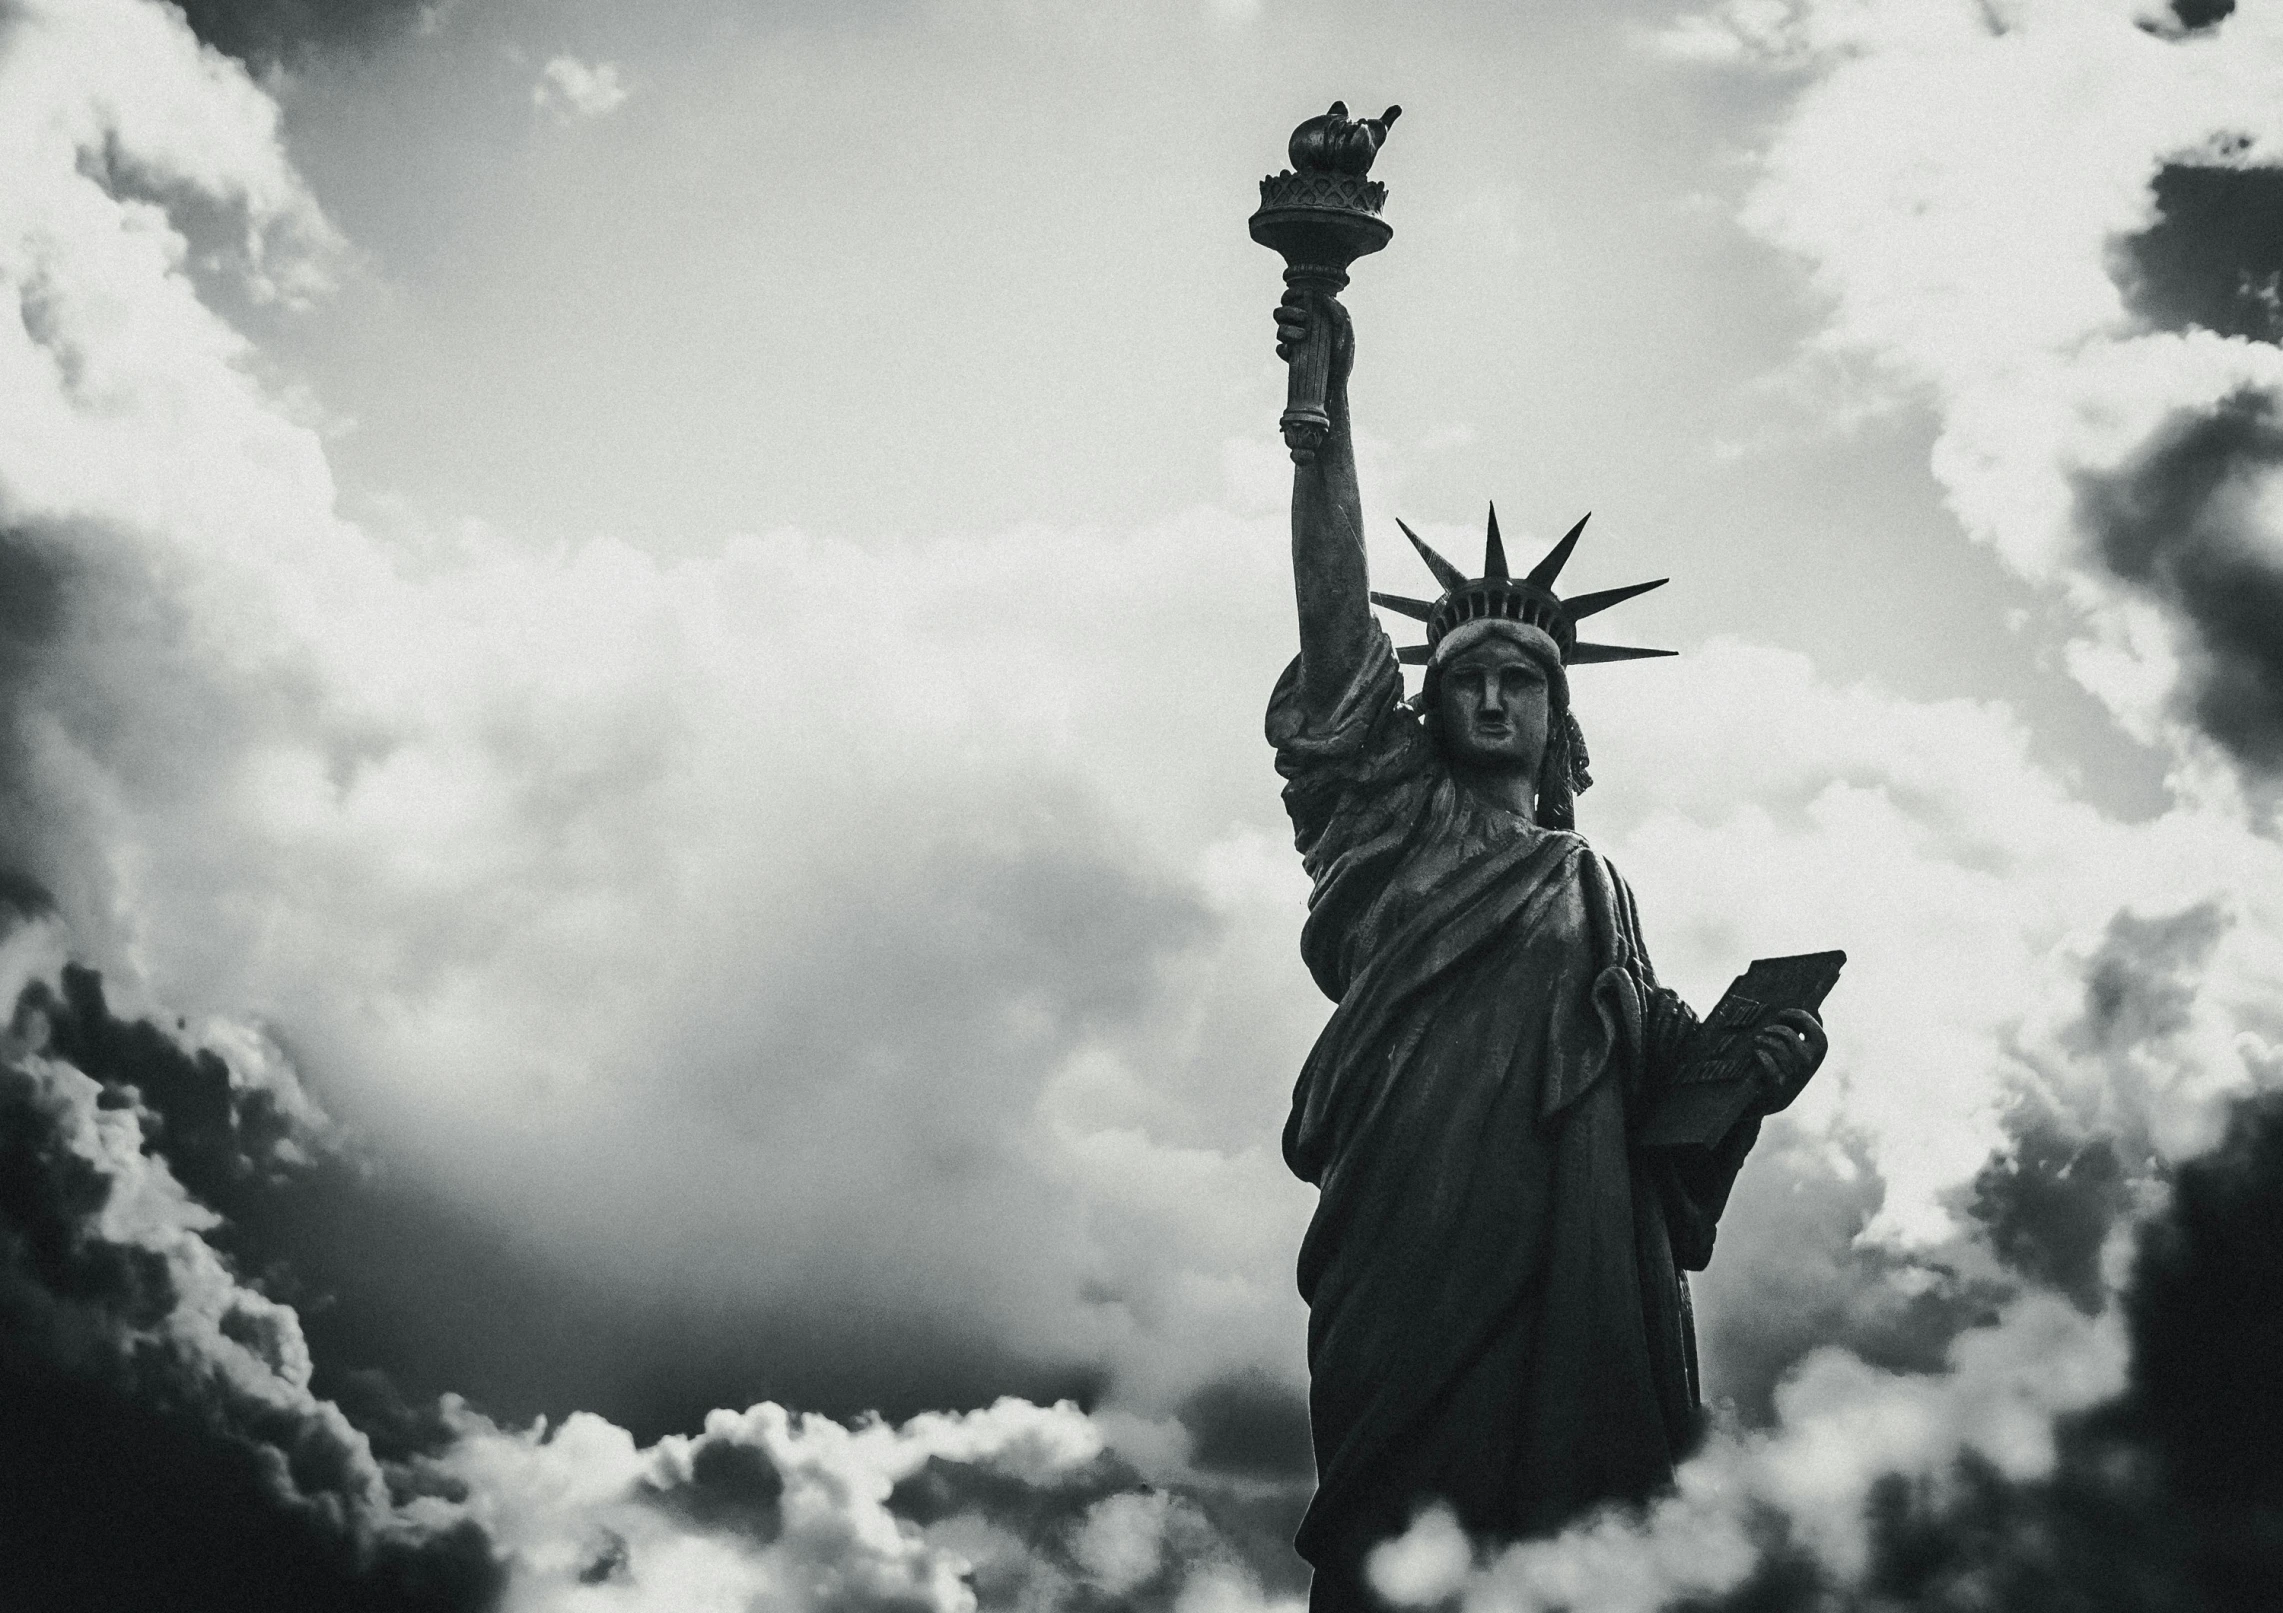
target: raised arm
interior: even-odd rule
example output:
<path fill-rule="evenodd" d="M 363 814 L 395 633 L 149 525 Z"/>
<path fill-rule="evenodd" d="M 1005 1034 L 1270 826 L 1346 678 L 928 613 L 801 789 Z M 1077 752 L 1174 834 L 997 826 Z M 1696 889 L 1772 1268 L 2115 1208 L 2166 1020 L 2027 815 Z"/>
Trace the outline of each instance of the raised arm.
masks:
<path fill-rule="evenodd" d="M 1326 405 L 1331 422 L 1323 443 L 1307 462 L 1296 464 L 1291 513 L 1293 559 L 1302 658 L 1300 698 L 1310 717 L 1330 715 L 1361 665 L 1373 631 L 1360 506 L 1348 409 L 1347 381 L 1353 358 L 1352 324 L 1337 298 L 1292 289 L 1277 310 L 1279 355 L 1289 360 L 1315 318 L 1334 322 Z"/>

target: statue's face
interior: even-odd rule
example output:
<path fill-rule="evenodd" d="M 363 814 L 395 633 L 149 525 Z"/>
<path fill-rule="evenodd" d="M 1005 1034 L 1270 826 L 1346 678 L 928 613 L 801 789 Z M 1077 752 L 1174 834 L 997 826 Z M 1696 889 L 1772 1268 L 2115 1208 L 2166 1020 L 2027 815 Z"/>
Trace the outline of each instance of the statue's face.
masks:
<path fill-rule="evenodd" d="M 1507 639 L 1492 637 L 1466 649 L 1438 671 L 1437 711 L 1444 750 L 1454 764 L 1492 772 L 1518 773 L 1535 780 L 1544 755 L 1550 725 L 1550 701 L 1545 672 L 1538 660 Z"/>

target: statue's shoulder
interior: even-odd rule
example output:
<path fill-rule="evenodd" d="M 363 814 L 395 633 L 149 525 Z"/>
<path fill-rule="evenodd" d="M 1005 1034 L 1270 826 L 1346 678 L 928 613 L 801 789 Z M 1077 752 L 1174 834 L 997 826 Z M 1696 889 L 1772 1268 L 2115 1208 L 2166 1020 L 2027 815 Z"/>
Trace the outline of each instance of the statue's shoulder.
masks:
<path fill-rule="evenodd" d="M 1586 859 L 1599 860 L 1599 856 L 1582 835 L 1575 831 L 1538 826 L 1534 831 L 1537 846 L 1547 855 L 1574 863 Z"/>
<path fill-rule="evenodd" d="M 1328 764 L 1348 770 L 1386 771 L 1391 763 L 1408 768 L 1433 761 L 1433 747 L 1418 716 L 1403 699 L 1400 671 L 1384 631 L 1374 631 L 1363 660 L 1330 711 L 1312 711 L 1301 696 L 1301 658 L 1294 657 L 1272 691 L 1264 725 L 1266 738 L 1278 752 L 1279 768 L 1288 775 Z"/>
<path fill-rule="evenodd" d="M 1613 893 L 1629 894 L 1629 887 L 1613 863 L 1581 834 L 1573 830 L 1547 830 L 1548 834 L 1559 839 L 1568 849 L 1570 862 L 1581 878 Z"/>

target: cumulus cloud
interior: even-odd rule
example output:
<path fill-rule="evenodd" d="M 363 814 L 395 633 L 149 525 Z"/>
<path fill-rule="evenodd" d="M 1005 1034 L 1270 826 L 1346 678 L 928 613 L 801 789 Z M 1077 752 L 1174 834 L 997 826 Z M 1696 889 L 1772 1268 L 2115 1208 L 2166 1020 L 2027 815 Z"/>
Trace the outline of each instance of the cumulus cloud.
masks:
<path fill-rule="evenodd" d="M 2078 483 L 2078 514 L 2114 574 L 2162 603 L 2182 624 L 2182 702 L 2195 721 L 2235 758 L 2264 773 L 2283 771 L 2283 549 L 2275 524 L 2276 472 L 2283 464 L 2283 432 L 2274 391 L 2245 390 L 2169 419 L 2134 459 L 2110 472 L 2084 472 Z"/>
<path fill-rule="evenodd" d="M 230 1192 L 238 1177 L 288 1169 L 308 1157 L 310 1109 L 278 1062 L 232 1071 L 211 1048 L 184 1047 L 148 1025 L 121 1056 L 144 1084 L 96 1080 L 63 1057 L 52 1028 L 71 1013 L 50 990 L 24 989 L 20 969 L 45 949 L 17 941 L 6 986 L 19 1003 L 0 1060 L 0 1150 L 7 1160 L 0 1212 L 0 1369 L 7 1435 L 0 1501 L 12 1545 L 4 1579 L 13 1605 L 327 1606 L 444 1609 L 486 1607 L 504 1577 L 483 1530 L 376 1454 L 363 1432 L 310 1388 L 312 1362 L 294 1311 L 247 1283 L 207 1237 L 221 1218 L 185 1187 L 172 1162 Z"/>
<path fill-rule="evenodd" d="M 605 116 L 621 107 L 629 93 L 616 63 L 606 61 L 590 64 L 568 54 L 558 54 L 545 64 L 531 94 L 534 106 L 566 122 Z"/>
<path fill-rule="evenodd" d="M 2278 159 L 2272 13 L 2201 6 L 2157 14 L 2135 3 L 1755 4 L 1699 15 L 1686 35 L 1723 38 L 1733 58 L 1803 71 L 1809 81 L 1767 150 L 1746 217 L 1764 236 L 1802 256 L 1831 305 L 1827 346 L 1867 357 L 1893 385 L 1932 401 L 1942 426 L 1931 463 L 1964 527 L 2024 575 L 2048 585 L 2081 636 L 2071 667 L 2137 729 L 2177 721 L 2262 778 L 2275 772 L 2270 659 L 2249 601 L 2270 586 L 2278 545 L 2256 419 L 2283 376 L 2263 310 L 2275 266 L 2250 226 Z M 2177 544 L 2149 524 L 2181 522 Z M 1939 98 L 1944 118 L 1913 115 Z"/>
<path fill-rule="evenodd" d="M 470 1508 L 503 1543 L 515 1572 L 509 1609 L 585 1606 L 584 1587 L 610 1586 L 614 1605 L 644 1608 L 746 1608 L 758 1598 L 793 1607 L 1049 1607 L 1082 1605 L 1259 1610 L 1278 1605 L 1197 1496 L 1140 1484 L 1078 1409 L 1005 1400 L 978 1411 L 848 1425 L 767 1405 L 709 1416 L 703 1433 L 640 1449 L 621 1431 L 583 1414 L 554 1429 L 503 1430 L 459 1411 L 461 1441 L 435 1465 L 469 1486 Z"/>
<path fill-rule="evenodd" d="M 2031 754 L 2029 736 L 2005 708 L 1977 701 L 1907 702 L 1868 686 L 1833 688 L 1801 656 L 1718 642 L 1692 658 L 1688 687 L 1669 691 L 1612 682 L 1583 689 L 1578 699 L 1604 783 L 1586 798 L 1589 828 L 1640 892 L 1657 966 L 1694 1002 L 1709 1002 L 1746 957 L 1845 945 L 1851 960 L 1825 1011 L 1835 1031 L 1831 1061 L 1793 1115 L 1811 1137 L 1838 1126 L 1855 1134 L 1881 1180 L 1870 1225 L 1875 1237 L 1940 1242 L 1957 1229 L 1947 1198 L 2004 1140 L 2008 1096 L 2026 1055 L 2053 1065 L 2072 1091 L 2129 1078 L 2166 1155 L 2177 1158 L 2212 1141 L 2216 1099 L 2251 1084 L 2262 1066 L 2236 1049 L 2238 1034 L 2276 1035 L 2265 1001 L 2279 964 L 2276 848 L 2227 805 L 2190 796 L 2142 823 L 2123 822 L 2089 805 Z M 2214 940 L 2209 982 L 2175 1060 L 2138 1076 L 2057 1044 L 2081 1009 L 2083 972 L 2120 908 L 2154 918 L 2205 900 L 2234 918 Z M 1708 1301 L 1724 1281 L 1725 1255 L 1707 1277 Z M 1750 1172 L 1737 1191 L 1751 1203 Z"/>
<path fill-rule="evenodd" d="M 1771 1126 L 1724 1219 L 1721 1259 L 1700 1285 L 1702 1344 L 1720 1412 L 1754 1428 L 1774 1424 L 1777 1388 L 1817 1349 L 1843 1349 L 1870 1366 L 1898 1373 L 1939 1374 L 1961 1334 L 1990 1326 L 2028 1293 L 2058 1294 L 2090 1318 L 2106 1311 L 2120 1279 L 2131 1227 L 2159 1204 L 2171 1164 L 2211 1141 L 2225 1108 L 2197 1078 L 2199 1025 L 2250 1052 L 2269 1044 L 2246 1035 L 2241 1009 L 2207 1002 L 2214 953 L 2229 924 L 2208 902 L 2154 918 L 2118 912 L 2084 960 L 2075 1008 L 2015 1028 L 1999 1082 L 1998 1139 L 1974 1175 L 1943 1196 L 1954 1222 L 1947 1236 L 1902 1243 L 1868 1235 L 1889 1190 L 1872 1150 L 1850 1129 L 1808 1134 L 1787 1118 Z M 2273 1076 L 2264 1062 L 2238 1060 L 2223 1091 L 2241 1092 Z M 2182 1129 L 2180 1110 L 2197 1109 L 2206 1123 Z"/>

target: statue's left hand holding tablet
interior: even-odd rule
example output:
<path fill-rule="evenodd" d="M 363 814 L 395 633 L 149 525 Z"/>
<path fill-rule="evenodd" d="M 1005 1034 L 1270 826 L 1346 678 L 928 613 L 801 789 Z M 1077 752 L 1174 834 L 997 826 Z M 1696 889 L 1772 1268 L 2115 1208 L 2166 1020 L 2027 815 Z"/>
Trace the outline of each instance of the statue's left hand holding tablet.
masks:
<path fill-rule="evenodd" d="M 1760 1072 L 1762 1114 L 1781 1112 L 1793 1102 L 1822 1063 L 1828 1048 L 1827 1036 L 1818 1015 L 1810 1009 L 1794 1008 L 1781 1011 L 1754 1033 L 1752 1052 Z"/>

